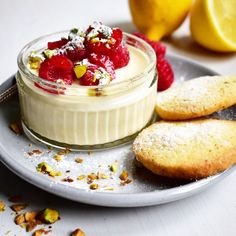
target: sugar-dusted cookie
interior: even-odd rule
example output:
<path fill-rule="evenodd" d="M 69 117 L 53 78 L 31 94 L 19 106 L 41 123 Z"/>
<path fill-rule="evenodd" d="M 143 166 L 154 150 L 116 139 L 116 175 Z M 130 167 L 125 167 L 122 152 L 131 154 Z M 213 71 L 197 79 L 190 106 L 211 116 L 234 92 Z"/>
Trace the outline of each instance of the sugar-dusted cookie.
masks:
<path fill-rule="evenodd" d="M 195 118 L 211 114 L 215 112 L 233 105 L 236 104 L 236 76 L 205 76 L 182 82 L 178 85 L 172 87 L 164 92 L 160 92 L 157 96 L 156 111 L 162 119 L 167 120 L 183 120 Z"/>
<path fill-rule="evenodd" d="M 213 175 L 230 167 L 236 162 L 236 121 L 232 121 L 209 119 L 201 119 L 197 120 L 175 122 L 161 121 L 154 124 L 145 129 L 138 135 L 133 144 L 133 150 L 136 156 L 137 160 L 154 173 L 163 176 L 175 178 L 190 179 L 198 179 Z"/>

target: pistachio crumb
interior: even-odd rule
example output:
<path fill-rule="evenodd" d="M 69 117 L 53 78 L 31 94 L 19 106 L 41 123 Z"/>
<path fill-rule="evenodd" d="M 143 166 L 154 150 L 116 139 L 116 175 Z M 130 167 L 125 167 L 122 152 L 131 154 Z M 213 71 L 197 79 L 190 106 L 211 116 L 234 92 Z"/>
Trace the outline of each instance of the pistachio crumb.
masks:
<path fill-rule="evenodd" d="M 61 180 L 62 182 L 66 182 L 70 183 L 74 181 L 71 177 L 68 176 L 66 177 Z"/>
<path fill-rule="evenodd" d="M 109 177 L 109 176 L 103 173 L 98 173 L 98 178 L 101 179 L 108 179 Z"/>
<path fill-rule="evenodd" d="M 48 145 L 47 146 L 48 150 L 53 150 L 53 147 Z"/>
<path fill-rule="evenodd" d="M 10 124 L 10 129 L 17 135 L 21 135 L 22 133 L 22 129 L 21 125 L 15 122 Z"/>
<path fill-rule="evenodd" d="M 71 236 L 85 236 L 85 233 L 80 229 L 78 228 L 72 232 Z"/>
<path fill-rule="evenodd" d="M 92 173 L 87 176 L 88 181 L 92 181 L 99 178 L 98 177 L 95 173 L 94 173 Z"/>
<path fill-rule="evenodd" d="M 34 155 L 38 156 L 42 154 L 44 152 L 40 151 L 42 150 L 37 149 L 33 150 L 30 152 L 28 152 L 29 157 L 30 156 Z"/>
<path fill-rule="evenodd" d="M 110 170 L 114 173 L 117 171 L 118 167 L 117 162 L 116 162 L 111 165 L 110 166 Z"/>
<path fill-rule="evenodd" d="M 48 208 L 45 209 L 41 212 L 39 214 L 39 219 L 44 223 L 48 224 L 52 224 L 59 220 L 59 212 L 56 210 Z"/>
<path fill-rule="evenodd" d="M 39 163 L 37 167 L 36 166 L 37 171 L 42 173 L 47 174 L 52 177 L 59 176 L 61 176 L 61 172 L 57 171 L 59 172 L 56 171 L 50 166 L 46 163 L 44 162 L 40 162 L 42 163 Z"/>
<path fill-rule="evenodd" d="M 120 185 L 123 186 L 132 182 L 132 180 L 131 179 L 127 179 L 125 180 L 121 180 Z"/>
<path fill-rule="evenodd" d="M 85 175 L 81 175 L 77 177 L 77 180 L 82 180 L 87 176 Z"/>
<path fill-rule="evenodd" d="M 33 231 L 36 227 L 38 224 L 36 220 L 33 220 L 29 222 L 28 223 L 26 226 L 26 231 L 29 232 Z"/>
<path fill-rule="evenodd" d="M 99 188 L 99 185 L 95 183 L 94 183 L 90 185 L 90 189 L 93 190 L 95 190 Z"/>
<path fill-rule="evenodd" d="M 14 221 L 16 221 L 14 222 L 18 225 L 22 225 L 21 224 L 25 223 L 25 218 L 23 214 L 20 214 L 16 216 Z"/>
<path fill-rule="evenodd" d="M 105 190 L 110 191 L 114 191 L 114 187 L 106 187 Z"/>
<path fill-rule="evenodd" d="M 30 222 L 36 219 L 36 217 L 38 213 L 39 212 L 33 211 L 31 212 L 27 212 L 24 214 L 25 220 L 26 222 Z"/>
<path fill-rule="evenodd" d="M 5 203 L 2 201 L 0 201 L 0 212 L 1 212 L 5 211 L 6 207 Z"/>
<path fill-rule="evenodd" d="M 126 180 L 127 179 L 129 175 L 127 171 L 123 170 L 119 177 L 121 180 Z"/>
<path fill-rule="evenodd" d="M 84 160 L 83 159 L 78 157 L 78 158 L 75 159 L 76 164 L 77 163 L 81 163 L 79 164 L 83 163 Z"/>
<path fill-rule="evenodd" d="M 56 161 L 60 162 L 62 160 L 62 156 L 60 155 L 56 155 L 53 157 Z"/>
<path fill-rule="evenodd" d="M 50 232 L 52 231 L 50 230 L 46 230 L 42 228 L 37 230 L 33 233 L 33 236 L 42 236 L 43 234 L 46 235 Z"/>
<path fill-rule="evenodd" d="M 15 204 L 11 206 L 11 209 L 17 213 L 25 209 L 28 205 L 29 204 Z"/>
<path fill-rule="evenodd" d="M 56 154 L 61 156 L 64 155 L 72 153 L 71 152 L 71 150 L 67 148 L 62 150 L 61 150 Z"/>

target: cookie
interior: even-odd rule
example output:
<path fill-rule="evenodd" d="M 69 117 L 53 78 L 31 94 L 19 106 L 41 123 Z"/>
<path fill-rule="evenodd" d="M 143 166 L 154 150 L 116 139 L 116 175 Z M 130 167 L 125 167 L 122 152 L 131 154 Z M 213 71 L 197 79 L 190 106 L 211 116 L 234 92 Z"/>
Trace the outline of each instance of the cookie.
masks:
<path fill-rule="evenodd" d="M 182 82 L 179 84 L 170 88 L 167 90 L 158 94 L 157 96 L 156 111 L 161 118 L 165 120 L 183 120 L 195 118 L 205 116 L 213 113 L 236 104 L 236 76 L 205 76 Z"/>
<path fill-rule="evenodd" d="M 159 175 L 173 178 L 188 179 L 198 179 L 213 175 L 223 171 L 230 167 L 236 163 L 236 121 L 231 121 L 211 119 L 197 119 L 199 120 L 173 122 L 165 121 L 161 121 L 154 124 L 143 130 L 136 138 L 133 144 L 133 150 L 136 156 L 137 160 L 141 163 L 148 169 L 154 173 Z"/>

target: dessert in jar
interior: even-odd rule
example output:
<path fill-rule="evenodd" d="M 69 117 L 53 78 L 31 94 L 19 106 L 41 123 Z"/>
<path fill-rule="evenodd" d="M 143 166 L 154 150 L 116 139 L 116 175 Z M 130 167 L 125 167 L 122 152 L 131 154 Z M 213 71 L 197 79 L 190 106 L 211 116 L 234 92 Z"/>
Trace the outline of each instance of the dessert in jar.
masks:
<path fill-rule="evenodd" d="M 123 32 L 118 28 L 111 28 L 98 22 L 95 22 L 86 29 L 73 29 L 69 32 L 62 32 L 42 37 L 31 42 L 24 47 L 18 57 L 19 70 L 17 76 L 17 81 L 21 111 L 21 117 L 24 130 L 29 137 L 54 146 L 76 149 L 92 149 L 109 147 L 126 142 L 146 126 L 153 119 L 157 84 L 157 76 L 155 71 L 156 59 L 155 52 L 146 42 L 134 36 Z"/>

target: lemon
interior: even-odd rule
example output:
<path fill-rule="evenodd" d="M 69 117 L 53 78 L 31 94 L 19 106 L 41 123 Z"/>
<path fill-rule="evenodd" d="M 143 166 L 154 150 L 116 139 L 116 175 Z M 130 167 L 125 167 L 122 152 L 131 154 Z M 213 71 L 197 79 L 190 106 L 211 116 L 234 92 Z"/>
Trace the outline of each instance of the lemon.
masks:
<path fill-rule="evenodd" d="M 193 39 L 200 44 L 205 47 L 209 49 L 217 51 L 224 52 L 236 51 L 236 0 L 196 0 L 193 5 L 190 15 L 190 28 Z"/>
<path fill-rule="evenodd" d="M 193 0 L 174 0 L 176 1 L 170 0 L 129 0 L 129 4 L 132 17 L 134 23 L 140 32 L 146 34 L 150 39 L 155 40 L 159 40 L 163 37 L 169 35 L 180 26 L 186 17 L 190 9 Z"/>

